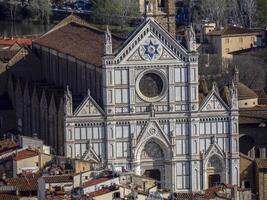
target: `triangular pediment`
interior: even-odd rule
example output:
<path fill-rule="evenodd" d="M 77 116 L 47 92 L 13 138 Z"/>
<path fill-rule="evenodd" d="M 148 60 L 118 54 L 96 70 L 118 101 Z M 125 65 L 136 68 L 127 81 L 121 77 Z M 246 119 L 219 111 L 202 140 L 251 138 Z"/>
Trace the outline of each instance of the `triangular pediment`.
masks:
<path fill-rule="evenodd" d="M 146 62 L 165 63 L 168 61 L 182 62 L 186 61 L 188 57 L 188 53 L 186 49 L 174 38 L 165 30 L 153 19 L 149 19 L 137 28 L 130 37 L 126 40 L 122 46 L 118 51 L 114 59 L 114 62 L 120 64 L 138 64 L 138 62 L 142 63 Z"/>
<path fill-rule="evenodd" d="M 87 161 L 92 161 L 96 163 L 99 163 L 101 161 L 100 158 L 99 158 L 94 150 L 90 144 L 87 150 L 86 150 L 84 154 L 83 154 L 81 159 Z"/>
<path fill-rule="evenodd" d="M 170 142 L 168 138 L 160 126 L 156 121 L 150 121 L 142 131 L 140 135 L 138 136 L 137 141 L 139 143 L 141 143 L 150 139 L 155 138 L 159 139 L 160 140 L 167 145 L 170 145 Z"/>
<path fill-rule="evenodd" d="M 83 101 L 79 107 L 78 107 L 74 113 L 74 116 L 104 116 L 104 112 L 101 108 L 90 95 L 89 93 L 88 95 Z"/>
<path fill-rule="evenodd" d="M 204 112 L 221 111 L 225 111 L 229 110 L 229 107 L 227 105 L 217 93 L 216 91 L 212 91 L 205 99 L 202 104 L 200 108 L 200 111 Z"/>
<path fill-rule="evenodd" d="M 204 158 L 206 161 L 211 157 L 214 155 L 216 155 L 222 158 L 225 158 L 225 152 L 224 154 L 222 150 L 219 146 L 215 141 L 215 138 L 211 139 L 214 140 L 210 145 L 204 156 Z"/>

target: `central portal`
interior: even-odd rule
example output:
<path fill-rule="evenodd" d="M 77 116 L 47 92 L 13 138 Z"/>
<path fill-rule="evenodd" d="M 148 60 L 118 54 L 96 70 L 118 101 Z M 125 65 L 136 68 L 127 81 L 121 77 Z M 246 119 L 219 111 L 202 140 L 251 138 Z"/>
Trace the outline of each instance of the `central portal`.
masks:
<path fill-rule="evenodd" d="M 141 153 L 140 160 L 141 174 L 156 180 L 159 186 L 164 185 L 165 164 L 165 157 L 164 152 L 161 147 L 156 141 L 152 140 L 149 140 L 145 145 Z"/>
<path fill-rule="evenodd" d="M 144 175 L 147 177 L 154 179 L 158 181 L 161 181 L 161 175 L 160 170 L 156 169 L 152 169 L 148 170 L 145 170 Z"/>

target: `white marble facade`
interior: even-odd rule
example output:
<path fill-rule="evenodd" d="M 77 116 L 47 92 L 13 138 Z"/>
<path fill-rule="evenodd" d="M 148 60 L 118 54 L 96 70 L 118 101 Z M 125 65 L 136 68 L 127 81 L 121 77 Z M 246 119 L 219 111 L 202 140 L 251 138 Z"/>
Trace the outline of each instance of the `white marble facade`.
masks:
<path fill-rule="evenodd" d="M 218 93 L 215 85 L 203 101 L 199 103 L 198 74 L 198 54 L 195 48 L 195 37 L 192 29 L 188 29 L 190 36 L 187 40 L 187 49 L 181 45 L 152 18 L 149 18 L 136 30 L 115 53 L 112 49 L 111 33 L 107 30 L 106 37 L 105 54 L 102 67 L 103 81 L 102 85 L 103 97 L 103 106 L 99 107 L 88 91 L 88 96 L 76 110 L 72 111 L 72 99 L 70 90 L 66 95 L 67 105 L 65 151 L 67 156 L 80 158 L 101 160 L 108 167 L 118 170 L 127 169 L 141 175 L 150 171 L 157 170 L 162 185 L 176 191 L 199 191 L 207 188 L 213 182 L 219 181 L 224 183 L 239 184 L 238 123 L 238 110 L 236 89 L 234 84 L 232 85 L 228 103 L 224 102 Z"/>

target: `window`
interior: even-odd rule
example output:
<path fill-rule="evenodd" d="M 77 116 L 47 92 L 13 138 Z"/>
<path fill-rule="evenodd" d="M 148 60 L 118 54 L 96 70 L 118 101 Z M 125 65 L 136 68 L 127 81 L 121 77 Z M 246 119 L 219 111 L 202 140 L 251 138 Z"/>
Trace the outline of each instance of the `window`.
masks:
<path fill-rule="evenodd" d="M 81 154 L 80 153 L 80 146 L 81 148 L 80 144 L 75 144 L 75 157 L 80 158 Z"/>
<path fill-rule="evenodd" d="M 124 125 L 126 126 L 116 126 L 116 138 L 129 138 L 129 135 L 130 129 L 129 125 Z"/>
<path fill-rule="evenodd" d="M 129 146 L 129 142 L 117 142 L 116 145 L 116 156 L 119 158 L 121 158 L 129 156 L 130 152 L 130 148 L 128 148 Z"/>
<path fill-rule="evenodd" d="M 187 72 L 187 68 L 175 68 L 175 82 L 187 82 L 187 75 L 188 77 Z"/>
<path fill-rule="evenodd" d="M 128 90 L 126 89 L 115 89 L 115 102 L 118 103 L 128 103 Z"/>
<path fill-rule="evenodd" d="M 86 128 L 81 128 L 81 132 L 80 130 L 81 135 L 81 139 L 86 139 L 87 137 L 86 132 Z"/>
<path fill-rule="evenodd" d="M 205 122 L 205 134 L 211 134 L 211 123 L 207 122 L 206 124 Z"/>
<path fill-rule="evenodd" d="M 80 140 L 81 139 L 80 132 L 80 128 L 75 128 L 75 140 Z"/>
<path fill-rule="evenodd" d="M 176 140 L 176 151 L 177 155 L 187 155 L 188 153 L 188 140 L 184 139 L 186 140 Z"/>
<path fill-rule="evenodd" d="M 225 43 L 227 43 L 228 44 L 230 40 L 231 39 L 227 38 L 225 39 Z"/>
<path fill-rule="evenodd" d="M 188 99 L 188 95 L 187 88 L 186 86 L 178 86 L 180 87 L 175 87 L 175 91 L 176 101 L 186 101 Z"/>
<path fill-rule="evenodd" d="M 243 43 L 243 38 L 241 36 L 239 39 L 240 44 L 241 43 Z"/>
<path fill-rule="evenodd" d="M 124 85 L 128 84 L 128 71 L 126 70 L 115 70 L 115 85 Z"/>
<path fill-rule="evenodd" d="M 197 152 L 198 146 L 197 148 L 198 144 L 197 146 L 197 141 L 194 141 L 193 144 L 193 153 L 196 154 L 197 154 Z"/>
<path fill-rule="evenodd" d="M 177 186 L 176 184 L 177 189 L 189 189 L 190 185 L 189 186 L 190 181 L 189 178 L 190 180 L 189 173 L 189 162 L 178 162 L 176 165 L 176 180 Z"/>
<path fill-rule="evenodd" d="M 192 100 L 197 100 L 197 88 L 196 87 L 192 87 Z"/>
<path fill-rule="evenodd" d="M 176 123 L 176 134 L 177 136 L 182 135 L 188 135 L 189 131 L 188 130 L 188 123 Z"/>
<path fill-rule="evenodd" d="M 226 53 L 229 53 L 230 51 L 229 47 L 228 49 L 227 47 L 225 50 Z"/>
<path fill-rule="evenodd" d="M 105 144 L 101 142 L 96 142 L 98 143 L 93 143 L 92 145 L 93 149 L 99 157 L 101 155 L 105 152 Z"/>

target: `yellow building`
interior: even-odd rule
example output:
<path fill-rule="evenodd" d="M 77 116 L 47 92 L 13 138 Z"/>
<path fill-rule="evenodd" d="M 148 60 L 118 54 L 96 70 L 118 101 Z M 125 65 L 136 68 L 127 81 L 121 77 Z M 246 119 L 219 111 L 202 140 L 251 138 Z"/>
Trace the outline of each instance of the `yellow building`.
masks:
<path fill-rule="evenodd" d="M 214 30 L 208 33 L 207 34 L 207 39 L 210 45 L 210 49 L 211 53 L 219 54 L 222 59 L 231 59 L 232 57 L 231 52 L 237 51 L 245 49 L 248 49 L 256 45 L 257 40 L 257 36 L 260 32 L 253 30 L 244 28 L 236 27 L 229 26 L 224 28 Z"/>
<path fill-rule="evenodd" d="M 256 186 L 257 190 L 259 193 L 259 200 L 266 200 L 267 198 L 267 159 L 256 159 Z"/>

